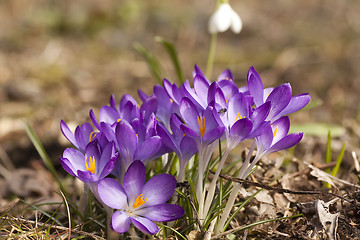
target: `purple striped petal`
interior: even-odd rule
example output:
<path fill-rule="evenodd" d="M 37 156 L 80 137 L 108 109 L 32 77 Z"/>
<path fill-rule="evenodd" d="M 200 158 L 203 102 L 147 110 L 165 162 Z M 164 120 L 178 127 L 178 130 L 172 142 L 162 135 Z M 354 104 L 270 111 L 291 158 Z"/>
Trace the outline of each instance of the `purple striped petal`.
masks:
<path fill-rule="evenodd" d="M 132 216 L 131 219 L 132 222 L 135 226 L 137 228 L 141 231 L 146 234 L 150 234 L 151 235 L 156 234 L 159 230 L 156 224 L 150 220 L 149 219 L 138 216 Z"/>
<path fill-rule="evenodd" d="M 271 103 L 271 109 L 268 117 L 269 121 L 271 119 L 285 109 L 285 107 L 289 104 L 292 94 L 291 86 L 287 83 L 288 84 L 283 84 L 277 87 L 271 92 L 266 101 L 270 101 Z"/>
<path fill-rule="evenodd" d="M 197 118 L 199 114 L 193 102 L 188 98 L 184 97 L 181 101 L 179 107 L 180 113 L 182 117 L 188 126 L 193 130 L 199 133 L 199 128 L 197 120 Z"/>
<path fill-rule="evenodd" d="M 258 106 L 262 105 L 264 102 L 263 84 L 261 79 L 259 75 L 254 68 L 254 67 L 251 66 L 248 72 L 247 79 L 247 83 L 248 89 L 250 93 L 253 98 L 255 105 Z"/>
<path fill-rule="evenodd" d="M 297 144 L 299 142 L 300 142 L 303 136 L 303 133 L 293 133 L 286 136 L 279 141 L 275 144 L 267 151 L 266 152 L 267 154 L 278 151 L 290 148 Z"/>
<path fill-rule="evenodd" d="M 173 194 L 176 187 L 176 179 L 172 175 L 166 174 L 161 174 L 155 176 L 148 181 L 144 186 L 142 192 L 143 195 L 144 193 L 144 199 L 148 199 L 141 207 L 141 208 L 154 205 L 162 204 L 166 202 L 170 199 Z"/>
<path fill-rule="evenodd" d="M 60 128 L 62 132 L 66 139 L 67 138 L 77 149 L 78 147 L 78 146 L 75 139 L 74 135 L 70 129 L 69 128 L 67 124 L 62 120 L 61 120 L 60 124 Z"/>
<path fill-rule="evenodd" d="M 135 132 L 131 125 L 125 120 L 121 120 L 116 127 L 115 132 L 120 154 L 124 159 L 133 159 L 134 154 L 137 148 L 137 137 Z"/>
<path fill-rule="evenodd" d="M 237 120 L 241 117 L 244 118 L 248 118 L 249 116 L 249 108 L 247 104 L 247 102 L 244 95 L 242 93 L 238 93 L 235 95 L 229 100 L 228 105 L 228 109 L 227 111 L 229 123 L 230 126 L 234 124 L 236 120 Z"/>
<path fill-rule="evenodd" d="M 131 223 L 129 214 L 127 212 L 121 211 L 117 211 L 112 215 L 111 222 L 111 226 L 114 231 L 121 233 L 127 232 L 129 228 Z"/>
<path fill-rule="evenodd" d="M 99 177 L 95 174 L 92 173 L 88 171 L 84 171 L 78 170 L 77 173 L 77 177 L 82 181 L 86 183 L 89 182 L 95 182 L 99 180 Z"/>
<path fill-rule="evenodd" d="M 279 119 L 272 124 L 272 130 L 274 135 L 273 140 L 273 144 L 284 138 L 288 133 L 290 126 L 290 121 L 288 117 L 283 117 Z M 276 130 L 276 135 L 275 133 Z"/>
<path fill-rule="evenodd" d="M 75 149 L 71 148 L 66 148 L 63 154 L 63 158 L 68 160 L 71 164 L 71 166 L 69 164 L 69 167 L 74 166 L 71 168 L 74 173 L 78 170 L 86 171 L 85 162 L 85 156 L 79 151 Z"/>
<path fill-rule="evenodd" d="M 232 72 L 228 69 L 227 69 L 221 73 L 218 78 L 217 81 L 225 80 L 230 81 L 234 81 L 234 78 Z"/>
<path fill-rule="evenodd" d="M 276 117 L 280 117 L 297 111 L 301 109 L 307 105 L 310 102 L 311 98 L 308 93 L 303 93 L 305 94 L 300 94 L 296 96 L 292 97 L 289 103 L 284 110 L 279 113 Z"/>
<path fill-rule="evenodd" d="M 126 172 L 124 179 L 124 189 L 128 198 L 128 202 L 130 207 L 134 204 L 135 200 L 140 194 L 144 185 L 146 176 L 146 169 L 144 165 L 141 161 L 136 161 L 131 164 Z"/>
<path fill-rule="evenodd" d="M 93 124 L 96 128 L 100 130 L 100 126 L 94 113 L 92 109 L 91 109 L 89 113 L 90 118 Z"/>
<path fill-rule="evenodd" d="M 173 204 L 158 204 L 160 205 L 155 205 L 140 209 L 136 211 L 136 215 L 139 215 L 149 219 L 153 221 L 162 222 L 166 222 L 173 221 L 180 218 L 184 216 L 184 209 L 181 207 L 177 205 Z"/>
<path fill-rule="evenodd" d="M 144 140 L 136 150 L 134 154 L 134 160 L 145 160 L 150 158 L 155 154 L 157 153 L 160 148 L 162 144 L 161 139 L 159 136 L 154 136 Z"/>
<path fill-rule="evenodd" d="M 117 110 L 112 107 L 108 106 L 104 105 L 106 106 L 102 106 L 99 112 L 99 122 L 105 122 L 111 124 L 112 124 L 118 120 L 120 118 L 119 113 Z"/>
<path fill-rule="evenodd" d="M 77 175 L 75 173 L 77 172 L 75 168 L 72 165 L 70 161 L 66 158 L 64 158 L 60 157 L 60 162 L 65 171 L 72 175 L 73 176 L 77 177 Z"/>
<path fill-rule="evenodd" d="M 108 206 L 114 209 L 125 209 L 128 203 L 126 194 L 121 184 L 114 179 L 110 178 L 105 178 L 101 180 L 100 180 L 97 187 L 99 196 L 102 201 Z"/>

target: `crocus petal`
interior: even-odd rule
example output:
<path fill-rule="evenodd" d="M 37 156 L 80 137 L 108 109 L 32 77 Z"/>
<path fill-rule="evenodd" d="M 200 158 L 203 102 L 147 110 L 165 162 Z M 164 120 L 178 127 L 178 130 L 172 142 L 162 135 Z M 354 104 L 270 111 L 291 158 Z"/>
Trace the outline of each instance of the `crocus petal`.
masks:
<path fill-rule="evenodd" d="M 253 111 L 252 116 L 251 114 L 251 119 L 253 123 L 254 128 L 256 128 L 261 124 L 264 122 L 268 115 L 270 111 L 271 107 L 271 103 L 269 102 L 265 102 L 265 103 L 261 105 Z"/>
<path fill-rule="evenodd" d="M 200 102 L 199 103 L 204 107 L 206 107 L 207 103 L 207 97 L 209 86 L 210 85 L 205 78 L 198 74 L 197 74 L 194 79 L 194 88 L 196 95 L 197 95 Z"/>
<path fill-rule="evenodd" d="M 263 94 L 263 84 L 261 79 L 259 75 L 254 68 L 254 67 L 251 66 L 248 72 L 247 79 L 247 83 L 248 89 L 250 93 L 253 98 L 255 105 L 258 106 L 262 105 L 264 103 Z"/>
<path fill-rule="evenodd" d="M 152 178 L 147 182 L 146 183 L 143 188 L 142 194 L 144 194 L 144 199 L 149 199 L 140 207 L 146 207 L 148 206 L 162 204 L 169 200 L 173 193 L 176 187 L 176 180 L 172 175 L 166 174 L 159 174 L 161 175 L 157 175 Z"/>
<path fill-rule="evenodd" d="M 239 92 L 230 99 L 228 105 L 228 110 L 227 110 L 230 127 L 234 123 L 241 118 L 247 118 L 249 115 L 249 108 L 247 104 L 247 102 L 244 95 L 243 94 Z"/>
<path fill-rule="evenodd" d="M 90 118 L 93 124 L 96 128 L 100 130 L 100 126 L 94 113 L 92 109 L 91 109 L 89 113 Z"/>
<path fill-rule="evenodd" d="M 111 124 L 112 124 L 118 120 L 119 118 L 119 114 L 115 108 L 108 106 L 104 105 L 106 106 L 102 106 L 99 112 L 99 122 L 105 122 Z"/>
<path fill-rule="evenodd" d="M 184 216 L 184 209 L 181 207 L 177 205 L 173 204 L 158 204 L 160 205 L 155 205 L 140 209 L 135 212 L 136 214 L 152 220 L 152 221 L 163 222 L 173 221 L 180 218 Z"/>
<path fill-rule="evenodd" d="M 114 108 L 116 108 L 116 104 L 114 94 L 112 94 L 109 100 L 110 106 Z"/>
<path fill-rule="evenodd" d="M 155 113 L 158 106 L 157 98 L 154 96 L 153 96 L 149 98 L 141 105 L 140 110 L 140 111 L 143 115 L 146 122 L 147 121 L 152 113 Z"/>
<path fill-rule="evenodd" d="M 131 223 L 129 214 L 123 211 L 117 211 L 112 215 L 111 222 L 111 228 L 117 232 L 122 233 L 127 232 L 129 228 Z"/>
<path fill-rule="evenodd" d="M 301 109 L 307 105 L 310 102 L 311 98 L 308 93 L 303 93 L 305 94 L 300 94 L 296 96 L 292 97 L 289 103 L 284 110 L 279 113 L 276 117 L 274 118 L 283 116 L 297 111 Z"/>
<path fill-rule="evenodd" d="M 192 89 L 188 80 L 186 80 L 181 86 L 182 91 L 183 91 L 185 97 L 189 99 L 196 107 L 196 109 L 198 109 L 202 110 L 206 108 L 206 99 L 202 100 L 201 100 L 193 88 Z M 183 100 L 184 97 L 180 99 Z M 180 102 L 181 104 L 181 101 Z"/>
<path fill-rule="evenodd" d="M 285 137 L 288 133 L 290 126 L 290 122 L 289 118 L 285 116 L 279 119 L 272 124 L 273 134 L 273 144 L 277 142 L 281 139 Z M 275 133 L 276 130 L 276 135 Z"/>
<path fill-rule="evenodd" d="M 67 125 L 63 120 L 61 120 L 60 125 L 61 130 L 64 136 L 77 148 L 78 148 L 78 146 L 75 139 L 74 135 Z"/>
<path fill-rule="evenodd" d="M 77 170 L 81 170 L 86 171 L 85 162 L 85 156 L 79 151 L 75 149 L 71 148 L 66 148 L 63 154 L 63 158 L 66 158 L 70 162 L 73 167 L 74 174 Z"/>
<path fill-rule="evenodd" d="M 181 100 L 179 107 L 180 113 L 183 118 L 188 126 L 192 129 L 198 132 L 199 127 L 198 125 L 197 118 L 199 115 L 199 114 L 194 104 L 189 98 L 185 97 Z"/>
<path fill-rule="evenodd" d="M 218 82 L 219 85 L 224 94 L 225 98 L 228 98 L 230 100 L 235 94 L 239 92 L 239 90 L 234 82 L 230 80 L 222 80 Z M 232 75 L 228 77 L 232 77 Z M 220 78 L 221 74 L 219 77 Z"/>
<path fill-rule="evenodd" d="M 203 138 L 203 142 L 206 146 L 207 145 L 213 142 L 218 139 L 223 135 L 225 128 L 223 127 L 217 127 L 219 128 L 214 128 L 206 132 Z"/>
<path fill-rule="evenodd" d="M 252 124 L 250 120 L 246 118 L 242 119 L 241 119 L 235 122 L 231 128 L 229 133 L 230 141 L 230 142 L 234 142 L 236 145 L 247 137 L 248 137 L 248 135 L 252 129 Z"/>
<path fill-rule="evenodd" d="M 99 178 L 100 179 L 102 179 L 110 174 L 115 167 L 115 165 L 118 159 L 118 153 L 116 153 L 106 164 L 100 173 Z"/>
<path fill-rule="evenodd" d="M 112 158 L 115 154 L 115 149 L 114 144 L 115 143 L 111 142 L 107 144 L 102 151 L 100 158 L 101 159 L 94 159 L 98 161 L 98 173 L 101 173 L 103 170 L 105 166 Z"/>
<path fill-rule="evenodd" d="M 187 136 L 194 138 L 200 138 L 200 134 L 197 132 L 186 126 L 187 125 L 182 124 L 180 127 L 184 134 Z"/>
<path fill-rule="evenodd" d="M 218 77 L 217 81 L 219 82 L 223 80 L 233 81 L 234 79 L 232 72 L 228 69 L 227 69 L 221 73 Z"/>
<path fill-rule="evenodd" d="M 266 150 L 270 148 L 273 141 L 273 132 L 271 127 L 269 123 L 264 129 L 262 134 L 256 138 L 257 148 L 257 154 L 259 155 L 266 151 Z"/>
<path fill-rule="evenodd" d="M 121 120 L 118 124 L 115 131 L 116 133 L 116 137 L 119 149 L 119 151 L 122 157 L 126 159 L 132 159 L 137 147 L 137 137 L 135 132 L 131 125 L 125 120 Z"/>
<path fill-rule="evenodd" d="M 271 103 L 271 109 L 268 118 L 270 120 L 284 109 L 289 103 L 291 98 L 292 92 L 290 84 L 286 83 L 288 84 L 283 84 L 277 87 L 271 92 L 266 101 L 270 101 Z"/>
<path fill-rule="evenodd" d="M 141 161 L 136 161 L 131 164 L 126 172 L 124 179 L 124 189 L 128 198 L 128 202 L 130 207 L 134 204 L 135 200 L 140 194 L 145 182 L 146 174 L 146 169 L 144 165 Z"/>
<path fill-rule="evenodd" d="M 143 90 L 138 89 L 137 91 L 140 98 L 144 103 L 149 97 L 147 94 L 142 91 Z"/>
<path fill-rule="evenodd" d="M 286 136 L 280 140 L 269 149 L 266 153 L 267 154 L 278 151 L 290 148 L 297 144 L 299 142 L 300 142 L 303 136 L 303 133 L 293 133 Z"/>
<path fill-rule="evenodd" d="M 171 149 L 177 153 L 179 153 L 179 150 L 176 145 L 174 141 L 174 138 L 164 126 L 160 123 L 157 126 L 157 130 L 158 134 L 161 138 L 163 144 Z"/>
<path fill-rule="evenodd" d="M 76 172 L 77 172 L 75 168 L 72 165 L 70 161 L 66 158 L 64 158 L 60 157 L 60 162 L 65 171 L 72 175 L 76 177 Z"/>
<path fill-rule="evenodd" d="M 108 206 L 114 209 L 124 209 L 127 205 L 127 197 L 125 192 L 121 184 L 114 179 L 109 178 L 105 178 L 101 180 L 100 180 L 97 187 L 99 196 L 102 201 Z"/>
<path fill-rule="evenodd" d="M 184 165 L 184 164 L 186 165 L 188 160 L 197 152 L 197 145 L 194 139 L 190 137 L 184 136 L 180 143 L 179 147 L 180 149 L 180 154 L 182 157 L 181 161 L 187 161 L 180 164 Z"/>
<path fill-rule="evenodd" d="M 135 226 L 137 228 L 141 231 L 146 234 L 150 234 L 151 235 L 156 234 L 159 230 L 156 224 L 150 220 L 149 219 L 138 216 L 132 216 L 131 219 L 132 222 Z"/>
<path fill-rule="evenodd" d="M 140 145 L 135 152 L 134 156 L 134 160 L 145 160 L 150 158 L 155 154 L 156 154 L 159 149 L 160 149 L 162 142 L 161 143 L 161 138 L 158 136 L 154 136 L 147 139 L 143 142 Z"/>
<path fill-rule="evenodd" d="M 89 171 L 84 171 L 78 170 L 77 173 L 77 177 L 82 181 L 86 183 L 89 182 L 95 182 L 99 180 L 98 176 L 97 175 L 92 173 Z"/>

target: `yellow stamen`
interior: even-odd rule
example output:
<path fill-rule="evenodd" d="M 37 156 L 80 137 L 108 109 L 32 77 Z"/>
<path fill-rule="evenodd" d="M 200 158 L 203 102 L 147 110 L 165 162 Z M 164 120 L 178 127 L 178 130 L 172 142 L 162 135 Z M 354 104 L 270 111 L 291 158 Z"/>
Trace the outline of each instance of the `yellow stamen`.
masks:
<path fill-rule="evenodd" d="M 143 198 L 143 194 L 140 194 L 136 199 L 134 205 L 133 203 L 133 207 L 134 209 L 138 208 L 138 207 L 143 205 L 148 199 L 147 197 L 144 202 Z"/>
<path fill-rule="evenodd" d="M 235 119 L 235 122 L 243 118 L 241 115 L 240 116 L 238 112 Z"/>
<path fill-rule="evenodd" d="M 173 103 L 173 101 L 170 97 L 170 102 Z"/>
<path fill-rule="evenodd" d="M 120 118 L 116 120 L 118 121 L 116 122 L 120 122 L 121 120 L 121 118 Z"/>
<path fill-rule="evenodd" d="M 95 137 L 97 133 L 93 132 L 91 132 L 89 138 L 89 143 L 93 140 L 94 140 Z"/>
<path fill-rule="evenodd" d="M 89 157 L 89 162 L 87 161 L 87 157 L 85 157 L 85 160 L 86 170 L 89 171 L 94 174 L 95 172 L 95 157 Z"/>
<path fill-rule="evenodd" d="M 138 134 L 136 134 L 137 142 L 138 144 L 139 137 L 138 139 Z"/>
<path fill-rule="evenodd" d="M 226 103 L 228 103 L 229 97 L 229 95 L 227 95 L 226 99 Z"/>
<path fill-rule="evenodd" d="M 201 117 L 197 116 L 198 125 L 200 130 L 201 137 L 204 137 L 206 124 L 206 121 L 204 116 Z"/>
<path fill-rule="evenodd" d="M 276 135 L 278 130 L 278 126 L 276 126 L 276 128 L 273 133 L 273 137 L 274 139 Z"/>

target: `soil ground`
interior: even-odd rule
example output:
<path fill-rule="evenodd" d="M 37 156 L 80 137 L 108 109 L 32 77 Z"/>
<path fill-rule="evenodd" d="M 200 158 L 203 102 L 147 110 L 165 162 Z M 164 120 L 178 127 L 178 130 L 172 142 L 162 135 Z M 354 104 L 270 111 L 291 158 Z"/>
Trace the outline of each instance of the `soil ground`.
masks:
<path fill-rule="evenodd" d="M 23 119 L 27 119 L 34 128 L 60 175 L 66 183 L 72 181 L 61 168 L 58 159 L 68 144 L 61 134 L 59 124 L 61 119 L 74 126 L 89 120 L 88 111 L 93 108 L 96 113 L 102 105 L 107 104 L 112 93 L 118 101 L 125 92 L 137 98 L 138 87 L 150 95 L 156 81 L 151 74 L 144 59 L 133 47 L 136 42 L 141 44 L 158 58 L 161 64 L 163 76 L 176 82 L 175 72 L 164 48 L 154 40 L 154 36 L 161 36 L 175 44 L 187 79 L 191 79 L 191 74 L 195 63 L 205 70 L 210 36 L 207 31 L 207 21 L 215 6 L 215 1 L 209 0 L 196 1 L 164 0 L 145 1 L 137 0 L 109 1 L 61 1 L 43 0 L 35 1 L 15 0 L 0 2 L 0 86 L 0 212 L 19 218 L 19 213 L 29 219 L 37 219 L 33 212 L 21 211 L 27 203 L 62 201 L 54 191 L 56 185 L 25 132 L 23 126 Z M 294 127 L 305 132 L 305 137 L 292 153 L 272 155 L 262 163 L 252 180 L 257 182 L 268 183 L 281 176 L 272 186 L 297 191 L 313 191 L 326 190 L 324 183 L 311 173 L 308 163 L 325 170 L 328 166 L 324 164 L 328 129 L 332 130 L 332 144 L 333 162 L 337 158 L 342 146 L 346 141 L 346 152 L 337 177 L 351 184 L 336 183 L 330 191 L 343 197 L 330 206 L 330 214 L 339 213 L 337 233 L 339 239 L 360 239 L 359 171 L 356 167 L 352 152 L 359 155 L 360 125 L 360 67 L 360 1 L 313 0 L 293 1 L 282 0 L 262 1 L 234 1 L 230 3 L 243 20 L 243 30 L 238 36 L 229 31 L 219 35 L 212 80 L 227 67 L 233 71 L 237 85 L 244 86 L 248 67 L 255 66 L 267 87 L 289 82 L 292 86 L 294 94 L 309 92 L 312 98 L 313 108 L 295 114 L 290 118 Z M 284 194 L 274 189 L 267 190 L 263 197 L 255 200 L 233 224 L 233 228 L 261 220 L 304 212 L 298 204 L 312 203 L 320 199 L 326 202 L 337 198 L 326 194 Z M 301 217 L 279 221 L 255 227 L 247 232 L 239 231 L 234 236 L 262 239 L 321 239 L 329 236 L 315 233 L 314 213 Z M 250 184 L 248 191 L 252 191 L 256 188 Z M 17 196 L 24 201 L 18 203 Z"/>

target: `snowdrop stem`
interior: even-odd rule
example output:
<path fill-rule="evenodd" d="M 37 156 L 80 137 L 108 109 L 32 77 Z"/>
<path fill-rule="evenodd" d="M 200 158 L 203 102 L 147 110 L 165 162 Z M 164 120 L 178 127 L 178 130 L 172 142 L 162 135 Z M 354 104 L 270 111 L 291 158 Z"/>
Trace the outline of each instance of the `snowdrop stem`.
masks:
<path fill-rule="evenodd" d="M 214 34 L 211 34 L 210 44 L 208 57 L 207 61 L 206 74 L 206 76 L 209 80 L 211 77 L 212 70 L 215 56 L 216 45 L 217 39 L 217 33 L 212 33 Z"/>

